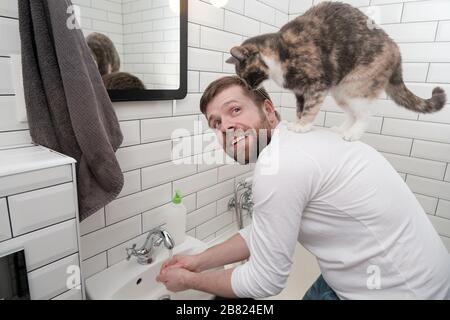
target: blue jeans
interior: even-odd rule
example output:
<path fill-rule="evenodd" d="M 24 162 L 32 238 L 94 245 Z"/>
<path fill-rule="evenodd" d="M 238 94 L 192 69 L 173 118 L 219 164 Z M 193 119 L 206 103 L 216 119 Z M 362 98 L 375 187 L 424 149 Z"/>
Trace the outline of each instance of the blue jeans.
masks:
<path fill-rule="evenodd" d="M 336 294 L 333 290 L 326 282 L 322 276 L 321 274 L 319 277 L 308 290 L 305 294 L 303 298 L 303 300 L 340 300 Z"/>

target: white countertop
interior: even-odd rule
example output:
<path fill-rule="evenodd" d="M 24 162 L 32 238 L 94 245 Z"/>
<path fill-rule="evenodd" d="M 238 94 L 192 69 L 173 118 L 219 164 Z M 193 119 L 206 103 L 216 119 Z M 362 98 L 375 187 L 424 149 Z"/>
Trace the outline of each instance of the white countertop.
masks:
<path fill-rule="evenodd" d="M 12 147 L 0 149 L 0 177 L 26 172 L 64 165 L 77 162 L 72 158 L 64 155 L 44 147 L 36 145 L 29 145 L 31 146 L 19 147 Z"/>

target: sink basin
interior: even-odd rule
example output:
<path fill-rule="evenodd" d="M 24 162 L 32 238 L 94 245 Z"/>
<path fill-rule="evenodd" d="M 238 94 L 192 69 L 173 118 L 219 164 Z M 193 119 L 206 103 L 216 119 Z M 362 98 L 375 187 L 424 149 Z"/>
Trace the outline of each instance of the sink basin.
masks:
<path fill-rule="evenodd" d="M 154 262 L 148 265 L 139 265 L 134 256 L 128 261 L 125 260 L 91 277 L 86 280 L 86 291 L 88 299 L 95 300 L 209 300 L 215 298 L 210 294 L 194 290 L 190 290 L 174 293 L 167 290 L 163 284 L 156 281 L 156 277 L 159 273 L 161 266 L 169 257 L 169 250 L 162 248 L 156 253 Z M 201 241 L 189 236 L 187 236 L 185 241 L 181 244 L 173 249 L 173 254 L 184 254 L 189 255 L 201 252 L 208 248 L 208 245 Z"/>

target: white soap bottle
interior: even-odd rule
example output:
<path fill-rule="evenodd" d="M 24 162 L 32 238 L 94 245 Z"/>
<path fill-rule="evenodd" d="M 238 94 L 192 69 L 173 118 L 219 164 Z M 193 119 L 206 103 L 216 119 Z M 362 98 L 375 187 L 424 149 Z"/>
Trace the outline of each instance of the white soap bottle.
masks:
<path fill-rule="evenodd" d="M 186 238 L 186 226 L 187 210 L 182 201 L 182 197 L 181 193 L 178 189 L 173 197 L 171 205 L 169 207 L 169 211 L 167 215 L 167 230 L 172 237 L 175 243 L 175 246 L 177 246 L 184 242 Z"/>

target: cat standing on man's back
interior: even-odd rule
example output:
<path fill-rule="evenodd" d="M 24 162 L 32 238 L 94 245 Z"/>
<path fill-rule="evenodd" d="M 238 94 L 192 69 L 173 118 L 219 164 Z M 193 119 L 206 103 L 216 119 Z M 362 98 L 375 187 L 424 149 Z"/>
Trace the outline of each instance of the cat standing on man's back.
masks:
<path fill-rule="evenodd" d="M 290 129 L 300 133 L 310 131 L 314 120 L 327 94 L 331 93 L 336 102 L 347 114 L 347 120 L 337 130 L 342 133 L 345 140 L 350 141 L 358 140 L 364 132 L 372 104 L 383 90 L 399 105 L 411 110 L 423 113 L 430 113 L 442 109 L 446 101 L 445 91 L 438 87 L 434 88 L 431 99 L 422 99 L 413 94 L 403 83 L 401 55 L 398 47 L 392 39 L 363 13 L 350 5 L 337 2 L 323 2 L 307 11 L 304 15 L 298 17 L 281 28 L 279 32 L 250 38 L 241 45 L 231 48 L 232 57 L 226 62 L 236 64 L 236 73 L 253 88 L 257 88 L 265 80 L 269 78 L 273 80 L 279 85 L 294 92 L 297 100 L 297 122 L 289 125 Z"/>

